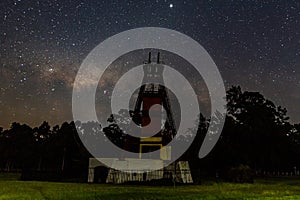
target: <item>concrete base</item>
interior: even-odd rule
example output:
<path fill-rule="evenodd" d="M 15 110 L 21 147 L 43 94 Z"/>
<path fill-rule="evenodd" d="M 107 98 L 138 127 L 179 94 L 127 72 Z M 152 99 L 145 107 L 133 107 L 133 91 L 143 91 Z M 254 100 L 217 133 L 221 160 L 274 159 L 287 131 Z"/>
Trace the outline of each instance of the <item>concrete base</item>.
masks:
<path fill-rule="evenodd" d="M 179 183 L 193 183 L 193 182 L 189 166 L 188 161 L 179 161 L 171 164 L 163 169 L 163 160 L 141 159 L 132 159 L 128 158 L 128 159 L 121 160 L 114 158 L 105 158 L 106 162 L 111 164 L 112 168 L 109 169 L 107 177 L 105 183 L 121 183 L 133 181 L 148 181 L 162 179 L 170 179 L 174 180 Z M 90 183 L 94 182 L 95 174 L 95 167 L 107 167 L 95 158 L 89 158 L 88 182 Z M 152 166 L 156 164 L 155 168 L 160 169 L 153 171 L 148 170 L 154 167 Z M 123 170 L 119 171 L 114 169 L 113 170 L 114 166 L 118 166 L 119 170 L 120 168 Z M 149 167 L 151 164 L 151 168 Z"/>

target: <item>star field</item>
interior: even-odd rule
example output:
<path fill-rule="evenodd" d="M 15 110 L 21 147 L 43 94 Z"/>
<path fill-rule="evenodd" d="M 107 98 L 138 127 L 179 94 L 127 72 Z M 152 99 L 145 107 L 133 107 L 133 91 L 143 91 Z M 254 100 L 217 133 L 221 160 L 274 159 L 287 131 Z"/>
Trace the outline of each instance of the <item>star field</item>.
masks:
<path fill-rule="evenodd" d="M 37 125 L 46 120 L 53 124 L 72 119 L 71 104 L 72 87 L 78 69 L 85 56 L 97 45 L 108 37 L 125 30 L 139 27 L 152 26 L 170 28 L 181 32 L 191 37 L 200 43 L 210 54 L 219 68 L 227 88 L 233 85 L 241 85 L 244 90 L 258 91 L 279 105 L 286 107 L 292 122 L 300 122 L 300 116 L 300 4 L 297 0 L 287 1 L 249 1 L 245 0 L 223 1 L 190 1 L 168 0 L 144 1 L 112 1 L 46 0 L 5 0 L 0 2 L 0 56 L 0 126 L 6 127 L 14 121 Z"/>

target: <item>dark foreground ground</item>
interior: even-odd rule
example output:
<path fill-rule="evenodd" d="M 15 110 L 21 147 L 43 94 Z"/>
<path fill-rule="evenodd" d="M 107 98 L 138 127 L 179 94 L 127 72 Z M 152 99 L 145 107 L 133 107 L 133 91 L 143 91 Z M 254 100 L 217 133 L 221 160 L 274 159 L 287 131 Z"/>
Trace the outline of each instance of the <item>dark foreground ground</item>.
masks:
<path fill-rule="evenodd" d="M 300 199 L 300 177 L 296 178 L 292 177 L 288 178 L 272 178 L 255 180 L 255 184 L 244 184 L 205 182 L 201 185 L 177 186 L 175 188 L 172 186 L 149 186 L 115 185 L 100 184 L 70 183 L 43 182 L 31 181 L 19 181 L 16 174 L 0 174 L 0 199 L 103 199 L 107 200 L 112 199 L 124 200 L 131 199 L 170 199 L 174 200 L 181 199 Z"/>

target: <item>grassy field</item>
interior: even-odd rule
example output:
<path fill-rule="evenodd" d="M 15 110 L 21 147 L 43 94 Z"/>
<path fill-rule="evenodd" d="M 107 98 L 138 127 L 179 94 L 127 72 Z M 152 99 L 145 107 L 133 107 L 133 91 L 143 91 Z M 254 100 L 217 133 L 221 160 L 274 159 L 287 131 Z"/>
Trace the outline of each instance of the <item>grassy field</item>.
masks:
<path fill-rule="evenodd" d="M 128 199 L 171 199 L 175 200 L 180 199 L 300 199 L 300 179 L 293 178 L 285 179 L 256 180 L 254 184 L 243 184 L 221 183 L 206 182 L 201 185 L 179 186 L 174 187 L 166 186 L 142 186 L 116 185 L 96 184 L 74 183 L 58 183 L 52 182 L 20 181 L 16 180 L 14 175 L 6 176 L 2 179 L 0 174 L 0 199 L 102 199 L 106 200 L 113 199 L 123 200 Z"/>

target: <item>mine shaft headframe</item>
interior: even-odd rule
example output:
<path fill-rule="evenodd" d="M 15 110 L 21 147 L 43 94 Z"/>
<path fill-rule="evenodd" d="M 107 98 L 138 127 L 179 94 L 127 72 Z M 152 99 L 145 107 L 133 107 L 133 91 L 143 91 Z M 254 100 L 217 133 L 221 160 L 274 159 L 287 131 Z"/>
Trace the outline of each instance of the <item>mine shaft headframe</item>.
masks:
<path fill-rule="evenodd" d="M 168 93 L 165 87 L 164 88 L 163 84 L 157 92 L 153 91 L 153 98 L 161 98 L 162 102 L 161 101 L 161 105 L 165 108 L 167 116 L 166 123 L 165 125 L 169 125 L 168 126 L 169 131 L 171 129 L 174 134 L 171 135 L 175 137 L 176 128 L 173 113 L 172 113 L 170 101 Z M 139 92 L 136 102 L 134 110 L 129 111 L 130 115 L 135 123 L 141 125 L 142 120 L 141 120 L 144 115 L 148 113 L 142 110 L 142 104 L 144 97 L 148 97 L 147 98 L 151 97 L 151 91 L 146 92 L 145 87 L 145 85 L 142 85 Z M 153 73 L 160 75 L 156 78 L 161 79 L 162 84 L 163 82 L 163 78 L 162 74 L 163 68 L 163 64 L 160 59 L 160 52 L 157 53 L 157 58 L 156 63 L 152 61 L 151 52 L 149 52 L 148 56 L 148 60 L 144 63 L 145 67 L 149 64 L 151 68 L 153 65 L 153 67 L 158 70 Z M 145 79 L 146 74 L 147 76 L 148 71 L 143 71 L 146 72 L 144 76 L 143 83 L 147 83 L 144 81 Z"/>

